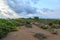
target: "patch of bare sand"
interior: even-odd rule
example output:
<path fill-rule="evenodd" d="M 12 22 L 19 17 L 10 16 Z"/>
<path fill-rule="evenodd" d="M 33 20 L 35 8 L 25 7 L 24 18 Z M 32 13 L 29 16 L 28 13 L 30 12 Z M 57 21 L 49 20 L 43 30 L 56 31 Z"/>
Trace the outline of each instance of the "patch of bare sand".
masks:
<path fill-rule="evenodd" d="M 52 34 L 48 31 L 42 29 L 34 25 L 33 26 L 32 28 L 27 28 L 23 26 L 24 27 L 20 27 L 22 28 L 18 31 L 9 33 L 6 38 L 2 39 L 3 40 L 39 40 L 36 38 L 34 38 L 33 34 L 38 32 L 39 33 L 44 33 L 49 36 L 48 37 L 48 38 L 44 40 L 60 40 L 60 32 L 59 35 L 54 35 Z M 59 29 L 58 31 L 60 31 Z"/>

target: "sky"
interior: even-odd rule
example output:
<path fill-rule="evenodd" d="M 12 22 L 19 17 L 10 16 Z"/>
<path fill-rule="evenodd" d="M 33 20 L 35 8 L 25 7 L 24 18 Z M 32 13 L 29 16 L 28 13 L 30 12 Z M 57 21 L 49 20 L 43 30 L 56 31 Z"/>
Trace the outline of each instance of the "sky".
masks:
<path fill-rule="evenodd" d="M 47 18 L 60 19 L 60 0 L 0 0 L 0 12 L 1 10 L 0 14 L 0 18 L 3 18 L 1 17 L 6 18 L 6 17 L 9 18 L 20 18 L 18 17 L 22 18 L 21 17 L 25 18 L 39 16 L 37 17 L 43 18 Z M 3 12 L 3 10 L 4 10 L 4 11 Z"/>

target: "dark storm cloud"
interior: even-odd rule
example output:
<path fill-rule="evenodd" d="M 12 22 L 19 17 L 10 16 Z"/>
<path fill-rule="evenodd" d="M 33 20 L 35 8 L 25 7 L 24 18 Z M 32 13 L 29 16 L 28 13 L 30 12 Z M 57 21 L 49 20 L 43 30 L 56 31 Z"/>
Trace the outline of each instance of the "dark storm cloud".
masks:
<path fill-rule="evenodd" d="M 17 13 L 19 13 L 26 12 L 27 14 L 31 13 L 34 14 L 32 13 L 37 13 L 36 8 L 35 8 L 30 5 L 30 1 L 31 1 L 34 3 L 37 3 L 38 0 L 29 0 L 29 1 L 27 0 L 7 0 L 7 3 L 11 8 L 13 10 Z"/>

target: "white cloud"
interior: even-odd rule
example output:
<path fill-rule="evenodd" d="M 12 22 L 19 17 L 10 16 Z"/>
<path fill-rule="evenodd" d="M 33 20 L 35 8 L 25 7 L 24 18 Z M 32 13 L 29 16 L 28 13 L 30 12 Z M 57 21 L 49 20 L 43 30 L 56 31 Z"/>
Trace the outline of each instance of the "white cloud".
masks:
<path fill-rule="evenodd" d="M 59 10 L 58 9 L 56 10 L 56 9 L 54 9 L 54 12 L 51 12 L 50 10 L 43 12 L 43 10 L 40 10 L 40 9 L 36 9 L 32 7 L 30 4 L 27 3 L 28 1 L 26 0 L 26 5 L 24 4 L 25 3 L 25 0 L 21 1 L 20 0 L 13 0 L 13 1 L 11 0 L 8 1 L 9 5 L 6 4 L 5 1 L 7 1 L 7 0 L 0 0 L 0 10 L 1 12 L 0 12 L 0 19 L 2 16 L 4 18 L 6 17 L 6 18 L 18 18 L 18 17 L 34 17 L 35 16 L 43 17 L 43 18 L 60 18 L 60 9 Z M 54 3 L 60 0 L 47 0 L 48 2 L 52 2 Z M 9 7 L 10 4 L 11 8 Z M 18 13 L 15 12 L 17 11 Z M 35 3 L 36 1 L 34 1 Z M 31 2 L 29 1 L 29 2 Z M 15 3 L 15 2 L 17 2 Z M 16 5 L 18 5 L 16 6 Z M 13 8 L 11 9 L 11 8 Z M 10 3 L 9 2 L 10 2 Z M 33 5 L 34 6 L 34 5 Z M 31 6 L 31 7 L 30 6 Z M 44 6 L 45 7 L 45 6 Z M 48 7 L 48 6 L 47 6 Z M 14 10 L 14 11 L 13 11 Z M 36 12 L 37 11 L 37 12 Z"/>
<path fill-rule="evenodd" d="M 37 13 L 35 14 L 29 14 L 26 16 L 31 17 L 37 16 L 41 18 L 53 18 L 57 19 L 60 18 L 60 10 L 57 9 L 53 11 L 54 12 L 47 10 L 49 11 L 43 12 L 43 10 L 37 10 Z"/>
<path fill-rule="evenodd" d="M 21 17 L 16 13 L 6 4 L 4 0 L 0 0 L 0 19 L 2 15 L 4 19 L 5 18 L 16 18 Z M 8 13 L 12 14 L 13 15 L 9 15 Z"/>

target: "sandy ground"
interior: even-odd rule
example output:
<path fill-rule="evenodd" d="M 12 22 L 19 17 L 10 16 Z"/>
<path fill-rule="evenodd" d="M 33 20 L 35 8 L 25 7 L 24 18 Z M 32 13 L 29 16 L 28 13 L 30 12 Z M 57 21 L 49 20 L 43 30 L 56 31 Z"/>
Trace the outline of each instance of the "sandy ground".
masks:
<path fill-rule="evenodd" d="M 60 40 L 60 29 L 59 31 L 58 29 L 59 33 L 58 35 L 54 35 L 52 34 L 48 31 L 42 29 L 34 25 L 33 24 L 33 28 L 27 28 L 23 26 L 21 28 L 19 31 L 8 33 L 10 34 L 6 35 L 8 36 L 1 40 L 39 40 L 33 36 L 35 32 L 36 34 L 37 32 L 40 33 L 45 33 L 48 37 L 48 38 L 44 40 Z"/>

